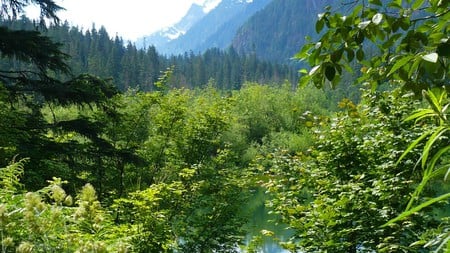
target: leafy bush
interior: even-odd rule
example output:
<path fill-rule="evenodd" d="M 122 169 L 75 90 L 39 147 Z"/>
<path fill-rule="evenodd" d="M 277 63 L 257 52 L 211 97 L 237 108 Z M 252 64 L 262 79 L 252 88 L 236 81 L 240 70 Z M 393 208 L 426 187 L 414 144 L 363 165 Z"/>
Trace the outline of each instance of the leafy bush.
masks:
<path fill-rule="evenodd" d="M 438 225 L 440 220 L 425 213 L 417 213 L 401 223 L 385 227 L 381 227 L 386 221 L 399 215 L 407 205 L 409 196 L 421 179 L 421 175 L 414 170 L 414 164 L 420 155 L 417 149 L 411 151 L 410 156 L 399 164 L 395 163 L 409 143 L 420 135 L 421 129 L 401 121 L 409 111 L 412 100 L 406 97 L 402 97 L 400 92 L 374 94 L 368 95 L 359 107 L 349 106 L 349 112 L 332 119 L 328 128 L 318 129 L 316 142 L 309 154 L 299 154 L 295 156 L 281 152 L 276 152 L 261 158 L 257 169 L 267 177 L 265 185 L 274 198 L 270 203 L 290 227 L 296 231 L 290 242 L 285 243 L 285 247 L 292 250 L 297 249 L 304 251 L 356 252 L 362 250 L 382 252 L 417 252 L 418 248 L 409 245 L 421 239 L 418 235 Z M 429 192 L 422 197 L 433 195 Z"/>
<path fill-rule="evenodd" d="M 76 205 L 72 206 L 73 198 L 66 194 L 62 187 L 65 182 L 55 178 L 51 181 L 47 187 L 35 192 L 22 193 L 19 177 L 23 172 L 23 166 L 25 159 L 0 169 L 1 186 L 0 193 L 0 227 L 2 252 L 100 252 L 128 252 L 132 249 L 127 238 L 127 230 L 120 226 L 113 224 L 111 216 L 101 206 L 97 199 L 94 188 L 89 184 L 84 187 L 76 197 Z"/>

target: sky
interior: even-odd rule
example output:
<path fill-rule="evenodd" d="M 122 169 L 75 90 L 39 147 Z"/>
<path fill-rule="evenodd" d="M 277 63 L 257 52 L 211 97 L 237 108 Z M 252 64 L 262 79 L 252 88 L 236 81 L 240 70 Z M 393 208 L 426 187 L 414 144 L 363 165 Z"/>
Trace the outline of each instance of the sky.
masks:
<path fill-rule="evenodd" d="M 202 4 L 207 0 L 125 0 L 56 0 L 55 2 L 67 10 L 58 12 L 59 19 L 69 21 L 69 24 L 85 29 L 90 29 L 94 22 L 97 29 L 104 25 L 110 36 L 120 35 L 124 40 L 136 41 L 136 39 L 176 23 L 185 15 L 192 3 Z M 36 14 L 29 10 L 29 16 L 33 17 Z"/>

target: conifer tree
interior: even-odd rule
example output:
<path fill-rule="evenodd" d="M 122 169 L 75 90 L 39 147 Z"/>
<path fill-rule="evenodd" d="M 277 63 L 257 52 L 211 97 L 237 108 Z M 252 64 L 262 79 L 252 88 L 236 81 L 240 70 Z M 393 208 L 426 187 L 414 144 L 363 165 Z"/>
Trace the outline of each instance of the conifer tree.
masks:
<path fill-rule="evenodd" d="M 43 115 L 43 108 L 58 106 L 97 104 L 99 108 L 106 108 L 107 100 L 118 92 L 112 85 L 105 81 L 86 74 L 73 76 L 67 63 L 68 55 L 61 51 L 62 44 L 54 42 L 40 31 L 39 26 L 32 30 L 20 29 L 13 29 L 4 26 L 0 28 L 0 55 L 3 60 L 11 63 L 0 68 L 0 116 L 4 119 L 1 123 L 0 139 L 9 140 L 0 142 L 0 162 L 4 165 L 15 156 L 30 158 L 29 169 L 25 170 L 25 182 L 36 188 L 40 186 L 53 176 L 67 176 L 73 173 L 75 151 L 83 154 L 81 142 L 61 142 L 50 134 L 74 132 L 91 141 L 93 146 L 102 147 L 95 150 L 105 150 L 106 143 L 100 136 L 102 125 L 86 117 L 79 117 L 65 121 L 57 121 L 54 116 L 53 122 L 48 122 Z M 24 8 L 30 4 L 38 5 L 41 11 L 39 22 L 43 29 L 46 21 L 52 24 L 59 24 L 57 11 L 63 9 L 51 0 L 6 0 L 2 2 L 0 19 L 13 21 L 19 16 L 24 15 Z M 84 149 L 85 155 L 90 155 L 88 151 Z"/>

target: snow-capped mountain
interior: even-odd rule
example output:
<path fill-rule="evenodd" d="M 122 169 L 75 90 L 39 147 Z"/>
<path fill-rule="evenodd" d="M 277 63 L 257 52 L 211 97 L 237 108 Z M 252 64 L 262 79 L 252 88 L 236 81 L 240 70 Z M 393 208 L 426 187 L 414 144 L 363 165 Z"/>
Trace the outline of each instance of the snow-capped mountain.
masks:
<path fill-rule="evenodd" d="M 206 0 L 202 5 L 203 11 L 206 13 L 208 13 L 216 7 L 217 7 L 217 5 L 223 0 Z"/>
<path fill-rule="evenodd" d="M 202 5 L 196 4 L 192 4 L 190 8 L 186 14 L 179 22 L 172 26 L 164 28 L 148 36 L 141 38 L 136 41 L 136 46 L 139 48 L 143 48 L 148 46 L 153 45 L 158 48 L 167 43 L 179 37 L 184 34 L 198 21 L 206 15 L 209 11 L 215 7 L 214 4 L 218 1 L 220 2 L 221 0 L 208 0 Z"/>
<path fill-rule="evenodd" d="M 209 48 L 214 47 L 224 48 L 230 45 L 233 38 L 238 28 L 249 18 L 259 10 L 265 7 L 271 0 L 207 0 L 200 4 L 193 4 L 187 13 L 178 23 L 171 27 L 159 31 L 137 41 L 136 45 L 141 48 L 147 46 L 154 45 L 159 53 L 168 55 L 175 54 L 181 54 L 185 52 L 192 51 L 196 53 L 201 52 Z"/>

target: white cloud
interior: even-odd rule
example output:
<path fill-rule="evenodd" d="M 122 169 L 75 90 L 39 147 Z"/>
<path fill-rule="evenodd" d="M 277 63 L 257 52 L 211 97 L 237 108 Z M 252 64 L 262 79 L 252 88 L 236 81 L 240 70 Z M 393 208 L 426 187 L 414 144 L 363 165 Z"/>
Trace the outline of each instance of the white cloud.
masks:
<path fill-rule="evenodd" d="M 128 0 L 124 1 L 112 0 L 59 0 L 56 2 L 67 10 L 59 12 L 59 17 L 63 20 L 68 20 L 71 25 L 76 25 L 85 29 L 90 29 L 94 22 L 97 28 L 103 25 L 111 36 L 115 36 L 116 33 L 121 36 L 126 40 L 134 40 L 142 36 L 147 35 L 157 30 L 175 23 L 184 15 L 193 2 L 198 2 L 202 3 L 206 0 Z"/>

